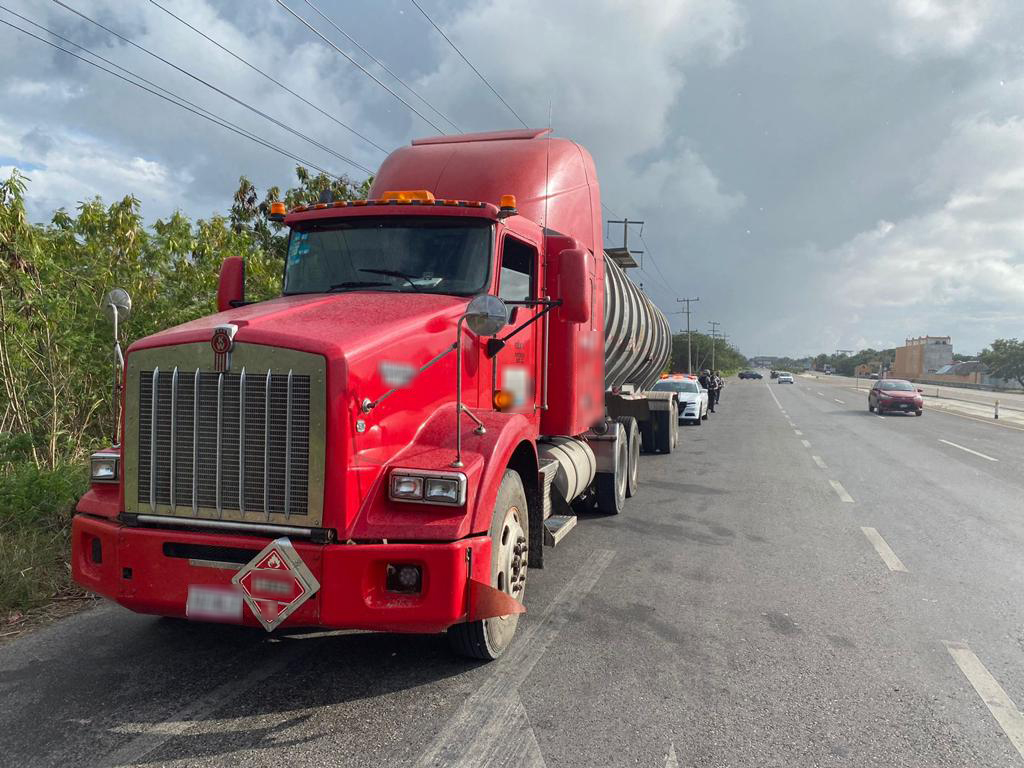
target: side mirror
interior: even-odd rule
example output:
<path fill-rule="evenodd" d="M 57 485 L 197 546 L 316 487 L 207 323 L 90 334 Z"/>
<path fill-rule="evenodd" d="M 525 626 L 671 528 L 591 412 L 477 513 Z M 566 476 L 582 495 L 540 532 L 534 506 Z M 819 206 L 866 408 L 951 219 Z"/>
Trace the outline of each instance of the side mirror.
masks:
<path fill-rule="evenodd" d="M 244 301 L 244 260 L 239 257 L 229 257 L 224 260 L 220 271 L 217 295 L 217 308 L 220 313 L 236 306 Z"/>
<path fill-rule="evenodd" d="M 922 394 L 924 393 L 924 389 L 922 388 L 917 388 L 917 392 Z"/>
<path fill-rule="evenodd" d="M 591 255 L 584 249 L 567 249 L 560 252 L 558 260 L 559 270 L 559 298 L 562 302 L 560 310 L 562 318 L 569 322 L 581 324 L 590 321 L 591 309 L 590 263 Z"/>
<path fill-rule="evenodd" d="M 504 302 L 496 296 L 486 294 L 482 294 L 475 297 L 468 305 L 464 316 L 466 324 L 473 333 L 478 336 L 493 336 L 499 333 L 508 323 L 508 309 Z"/>

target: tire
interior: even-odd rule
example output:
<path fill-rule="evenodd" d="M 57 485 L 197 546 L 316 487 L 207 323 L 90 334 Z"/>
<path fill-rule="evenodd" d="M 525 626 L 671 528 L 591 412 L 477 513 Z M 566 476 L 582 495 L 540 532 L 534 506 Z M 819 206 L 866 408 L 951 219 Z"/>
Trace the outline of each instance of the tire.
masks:
<path fill-rule="evenodd" d="M 489 532 L 492 543 L 491 564 L 491 586 L 498 588 L 522 602 L 525 591 L 528 563 L 529 517 L 526 495 L 519 473 L 506 469 L 499 488 Z M 457 624 L 448 629 L 447 635 L 452 651 L 467 657 L 489 661 L 499 658 L 512 641 L 518 622 L 518 613 L 510 616 L 496 617 Z"/>
<path fill-rule="evenodd" d="M 636 419 L 632 417 L 620 417 L 615 420 L 623 426 L 627 438 L 628 454 L 626 497 L 629 498 L 635 495 L 638 489 L 638 483 L 640 447 L 640 434 Z"/>
<path fill-rule="evenodd" d="M 667 412 L 657 412 L 658 423 L 655 435 L 655 449 L 660 453 L 667 455 L 672 453 L 674 443 L 673 434 L 677 429 L 676 420 L 671 410 Z"/>
<path fill-rule="evenodd" d="M 672 447 L 674 451 L 677 448 L 679 443 L 679 420 L 678 415 L 679 411 L 678 407 L 678 403 L 674 403 L 672 410 L 672 418 L 670 421 L 670 427 L 672 439 Z"/>
<path fill-rule="evenodd" d="M 868 408 L 869 412 L 873 413 L 875 411 L 875 407 L 872 405 L 871 405 L 869 401 Z"/>
<path fill-rule="evenodd" d="M 919 417 L 923 415 L 923 409 L 919 409 L 915 411 L 915 416 Z"/>
<path fill-rule="evenodd" d="M 627 494 L 628 479 L 629 449 L 627 441 L 620 441 L 616 454 L 614 471 L 610 473 L 598 473 L 595 480 L 596 496 L 596 505 L 599 512 L 611 515 L 618 515 L 624 507 Z"/>
<path fill-rule="evenodd" d="M 704 423 L 704 419 L 700 418 L 696 419 L 693 423 L 694 423 L 698 426 L 702 426 Z"/>

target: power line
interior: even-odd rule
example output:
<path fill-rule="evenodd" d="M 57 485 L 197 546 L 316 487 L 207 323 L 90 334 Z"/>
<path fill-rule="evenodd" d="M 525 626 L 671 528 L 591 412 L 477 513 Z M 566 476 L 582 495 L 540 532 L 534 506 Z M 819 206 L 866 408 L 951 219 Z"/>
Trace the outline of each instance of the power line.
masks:
<path fill-rule="evenodd" d="M 384 83 L 328 38 L 307 20 L 299 15 L 281 0 L 274 1 L 321 39 L 392 95 L 399 101 L 441 134 L 446 132 Z"/>
<path fill-rule="evenodd" d="M 645 247 L 647 253 L 652 263 L 662 280 L 667 284 L 671 283 L 665 276 L 660 267 L 653 253 L 643 236 L 641 228 L 639 236 Z"/>
<path fill-rule="evenodd" d="M 69 6 L 61 0 L 51 0 L 56 4 L 62 7 L 119 39 L 223 96 L 315 146 L 320 149 L 357 168 L 368 174 L 373 174 L 370 170 L 360 164 L 264 112 L 219 88 L 211 83 L 184 69 L 104 25 L 81 12 Z"/>
<path fill-rule="evenodd" d="M 411 0 L 412 3 L 435 29 L 448 43 L 481 80 L 522 125 L 525 128 L 530 128 L 527 124 L 469 60 L 437 24 L 432 19 L 420 5 L 416 0 Z"/>
<path fill-rule="evenodd" d="M 172 98 L 104 67 L 16 25 L 0 18 L 0 23 L 12 28 L 34 39 L 111 75 L 215 124 L 228 129 L 263 146 L 281 154 L 299 163 L 339 180 L 344 179 L 333 173 L 249 132 L 234 126 L 225 120 L 186 105 L 176 100 L 177 95 Z M 50 34 L 59 37 L 55 33 L 45 30 Z M 83 50 L 87 50 L 76 44 L 70 42 Z M 8 8 L 2 8 L 12 13 Z"/>
<path fill-rule="evenodd" d="M 215 40 L 190 23 L 159 3 L 154 0 L 150 0 L 151 4 L 155 6 L 249 68 L 280 87 L 307 105 L 380 151 L 386 153 L 388 151 L 369 138 L 327 112 L 322 108 L 302 96 L 266 72 L 251 63 L 219 42 Z"/>
<path fill-rule="evenodd" d="M 335 22 L 321 11 L 311 0 L 303 0 L 307 5 L 365 55 L 379 66 L 425 105 L 454 128 L 460 134 L 463 130 L 455 123 L 418 93 L 380 60 L 347 33 Z"/>

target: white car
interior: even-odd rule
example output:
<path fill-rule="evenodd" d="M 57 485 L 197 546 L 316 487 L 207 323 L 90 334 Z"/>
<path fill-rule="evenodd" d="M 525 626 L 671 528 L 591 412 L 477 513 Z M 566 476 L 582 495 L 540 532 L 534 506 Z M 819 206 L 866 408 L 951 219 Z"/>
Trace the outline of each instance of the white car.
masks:
<path fill-rule="evenodd" d="M 777 384 L 786 383 L 793 384 L 794 380 L 791 373 L 780 373 L 777 378 Z"/>
<path fill-rule="evenodd" d="M 702 387 L 696 379 L 688 376 L 674 376 L 658 381 L 652 388 L 656 391 L 672 391 L 677 393 L 679 405 L 679 423 L 695 423 L 699 425 L 708 418 L 708 391 Z"/>

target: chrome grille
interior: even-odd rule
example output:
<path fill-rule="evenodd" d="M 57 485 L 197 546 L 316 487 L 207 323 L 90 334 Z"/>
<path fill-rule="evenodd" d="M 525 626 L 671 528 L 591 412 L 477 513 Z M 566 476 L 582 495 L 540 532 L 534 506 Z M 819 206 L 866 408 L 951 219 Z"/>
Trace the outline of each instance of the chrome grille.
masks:
<path fill-rule="evenodd" d="M 291 371 L 217 372 L 156 368 L 138 371 L 137 507 L 155 512 L 162 507 L 206 517 L 211 509 L 216 517 L 244 518 L 305 517 L 309 516 L 311 393 L 311 376 Z"/>

